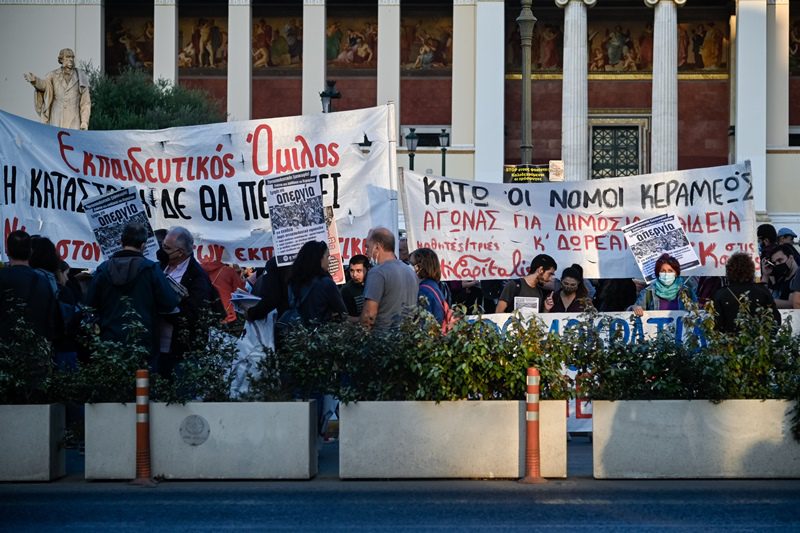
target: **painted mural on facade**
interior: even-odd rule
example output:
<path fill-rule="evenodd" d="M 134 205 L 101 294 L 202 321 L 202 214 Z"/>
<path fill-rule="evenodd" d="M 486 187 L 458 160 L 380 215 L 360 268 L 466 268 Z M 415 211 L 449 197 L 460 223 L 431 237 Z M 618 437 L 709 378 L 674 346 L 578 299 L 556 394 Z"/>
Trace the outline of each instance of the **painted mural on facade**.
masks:
<path fill-rule="evenodd" d="M 106 26 L 105 39 L 105 69 L 107 73 L 116 74 L 125 68 L 132 68 L 152 70 L 154 45 L 154 26 L 153 17 L 129 17 L 123 18 L 113 17 Z"/>
<path fill-rule="evenodd" d="M 617 72 L 624 73 L 652 71 L 654 47 L 652 21 L 636 20 L 632 21 L 589 21 L 587 32 L 588 44 L 588 68 L 590 72 Z M 727 72 L 729 57 L 729 31 L 725 18 L 720 20 L 686 21 L 678 24 L 678 70 L 684 72 Z M 541 18 L 534 28 L 532 48 L 532 68 L 535 73 L 560 72 L 563 67 L 563 22 Z M 519 30 L 514 19 L 508 21 L 507 32 L 506 67 L 509 72 L 521 72 L 521 49 Z"/>
<path fill-rule="evenodd" d="M 182 69 L 226 69 L 228 60 L 228 22 L 226 17 L 179 17 L 179 40 L 178 67 Z"/>
<path fill-rule="evenodd" d="M 790 74 L 795 75 L 800 75 L 800 17 L 791 20 L 790 28 L 789 45 L 790 49 L 789 56 L 789 62 Z"/>
<path fill-rule="evenodd" d="M 377 64 L 377 38 L 378 32 L 377 17 L 329 17 L 327 21 L 325 40 L 326 59 L 329 67 L 342 68 L 375 68 Z"/>
<path fill-rule="evenodd" d="M 277 67 L 300 69 L 302 65 L 302 17 L 261 17 L 257 19 L 254 16 L 252 35 L 252 65 L 254 69 L 266 69 Z"/>
<path fill-rule="evenodd" d="M 400 51 L 401 55 L 401 69 L 407 72 L 444 70 L 452 68 L 453 40 L 453 22 L 451 10 L 434 10 L 416 11 L 410 10 L 401 17 Z"/>

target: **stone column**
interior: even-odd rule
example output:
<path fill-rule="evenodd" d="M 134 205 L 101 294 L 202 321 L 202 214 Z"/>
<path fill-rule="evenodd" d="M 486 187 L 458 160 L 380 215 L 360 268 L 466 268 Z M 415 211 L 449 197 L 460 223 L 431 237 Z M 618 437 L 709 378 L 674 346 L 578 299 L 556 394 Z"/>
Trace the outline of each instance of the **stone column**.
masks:
<path fill-rule="evenodd" d="M 453 39 L 451 120 L 451 147 L 472 148 L 475 143 L 475 116 L 476 52 L 475 48 L 476 0 L 454 0 L 453 13 Z"/>
<path fill-rule="evenodd" d="M 389 101 L 395 102 L 396 116 L 400 117 L 400 0 L 380 0 L 378 8 L 377 81 L 377 105 L 384 105 Z M 397 119 L 397 135 L 400 136 L 400 123 Z"/>
<path fill-rule="evenodd" d="M 78 0 L 76 4 L 75 52 L 79 61 L 89 62 L 95 67 L 105 71 L 104 53 L 105 47 L 104 0 Z"/>
<path fill-rule="evenodd" d="M 777 146 L 784 147 L 788 146 L 789 130 L 789 0 L 767 0 L 767 95 L 767 146 Z"/>
<path fill-rule="evenodd" d="M 161 79 L 167 80 L 173 84 L 177 84 L 178 78 L 178 69 L 177 65 L 178 53 L 178 0 L 154 0 L 154 53 L 153 76 L 154 81 Z"/>
<path fill-rule="evenodd" d="M 505 25 L 504 10 L 505 4 L 503 0 L 476 0 L 476 36 L 474 44 L 476 52 L 475 111 L 475 180 L 501 183 L 502 179 L 504 156 L 504 88 L 505 84 L 504 59 L 505 46 L 503 29 Z"/>
<path fill-rule="evenodd" d="M 687 0 L 643 0 L 647 6 L 654 8 L 654 12 L 652 101 L 651 172 L 663 172 L 677 170 L 678 166 L 678 97 L 677 74 L 677 6 L 685 4 Z"/>
<path fill-rule="evenodd" d="M 227 105 L 228 121 L 250 120 L 251 116 L 252 104 L 252 28 L 251 5 L 250 0 L 229 0 L 228 17 L 228 28 L 236 31 L 229 31 L 227 77 Z"/>
<path fill-rule="evenodd" d="M 325 0 L 303 0 L 303 40 L 302 115 L 323 113 L 319 93 L 325 89 L 326 67 L 325 39 L 326 19 L 326 11 Z"/>
<path fill-rule="evenodd" d="M 587 6 L 594 6 L 597 0 L 555 0 L 558 6 L 565 9 L 562 94 L 562 159 L 564 163 L 564 181 L 580 181 L 589 179 L 588 99 L 588 81 Z"/>
<path fill-rule="evenodd" d="M 736 59 L 737 57 L 736 97 L 735 151 L 737 163 L 750 159 L 751 163 L 753 190 L 756 211 L 762 213 L 766 212 L 766 168 L 767 106 L 767 13 L 766 0 L 738 0 L 737 4 Z"/>

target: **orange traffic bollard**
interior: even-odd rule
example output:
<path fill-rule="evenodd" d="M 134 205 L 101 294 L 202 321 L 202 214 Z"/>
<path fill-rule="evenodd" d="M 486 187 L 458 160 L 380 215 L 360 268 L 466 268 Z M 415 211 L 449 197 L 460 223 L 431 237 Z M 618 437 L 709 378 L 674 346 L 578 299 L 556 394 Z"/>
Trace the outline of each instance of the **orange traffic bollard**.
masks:
<path fill-rule="evenodd" d="M 539 417 L 540 374 L 537 368 L 527 368 L 526 420 L 526 476 L 519 482 L 526 483 L 546 483 L 545 479 L 541 477 L 540 444 L 539 428 L 540 430 Z"/>
<path fill-rule="evenodd" d="M 149 370 L 137 370 L 136 377 L 136 478 L 131 484 L 149 487 L 153 487 L 157 484 L 152 478 L 150 448 L 149 394 Z"/>

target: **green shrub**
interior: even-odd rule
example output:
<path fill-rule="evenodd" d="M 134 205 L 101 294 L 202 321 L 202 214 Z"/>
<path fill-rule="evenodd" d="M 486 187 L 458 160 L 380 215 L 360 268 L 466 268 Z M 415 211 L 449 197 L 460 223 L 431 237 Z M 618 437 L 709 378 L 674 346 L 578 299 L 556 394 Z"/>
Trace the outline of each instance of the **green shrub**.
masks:
<path fill-rule="evenodd" d="M 149 130 L 180 126 L 187 126 L 223 122 L 227 118 L 220 108 L 219 103 L 211 98 L 206 92 L 170 84 L 167 80 L 152 81 L 152 76 L 144 71 L 131 69 L 123 70 L 119 76 L 108 76 L 90 67 L 86 70 L 89 74 L 92 105 L 90 129 L 97 130 L 144 129 Z"/>
<path fill-rule="evenodd" d="M 0 404 L 44 404 L 57 401 L 58 395 L 53 389 L 52 353 L 50 343 L 43 337 L 34 332 L 24 319 L 24 311 L 18 306 L 11 319 L 12 323 L 8 325 L 7 333 L 0 344 Z"/>

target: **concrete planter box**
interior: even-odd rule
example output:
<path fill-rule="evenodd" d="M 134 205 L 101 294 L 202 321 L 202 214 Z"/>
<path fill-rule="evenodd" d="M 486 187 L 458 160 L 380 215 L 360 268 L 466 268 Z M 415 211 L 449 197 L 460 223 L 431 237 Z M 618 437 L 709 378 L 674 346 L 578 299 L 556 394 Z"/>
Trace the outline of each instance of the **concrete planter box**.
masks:
<path fill-rule="evenodd" d="M 594 478 L 626 478 L 640 479 L 655 478 L 800 478 L 800 444 L 792 438 L 790 427 L 791 402 L 778 400 L 727 400 L 715 405 L 708 401 L 665 400 L 661 401 L 593 401 L 593 454 Z"/>
<path fill-rule="evenodd" d="M 313 402 L 189 403 L 183 406 L 155 403 L 150 405 L 151 461 L 153 476 L 171 479 L 310 479 L 317 474 L 317 451 L 316 408 Z M 90 480 L 105 479 L 134 479 L 135 472 L 135 404 L 86 404 L 86 419 L 85 477 Z"/>
<path fill-rule="evenodd" d="M 49 481 L 65 475 L 65 452 L 62 441 L 65 429 L 65 407 L 59 403 L 48 405 L 0 405 L 0 441 L 3 447 L 0 457 L 0 481 Z"/>
<path fill-rule="evenodd" d="M 358 402 L 340 406 L 340 479 L 422 478 L 519 478 L 525 475 L 525 403 L 520 401 L 460 401 L 435 403 L 436 402 Z M 544 477 L 566 477 L 566 401 L 545 401 L 540 404 L 541 471 Z"/>

